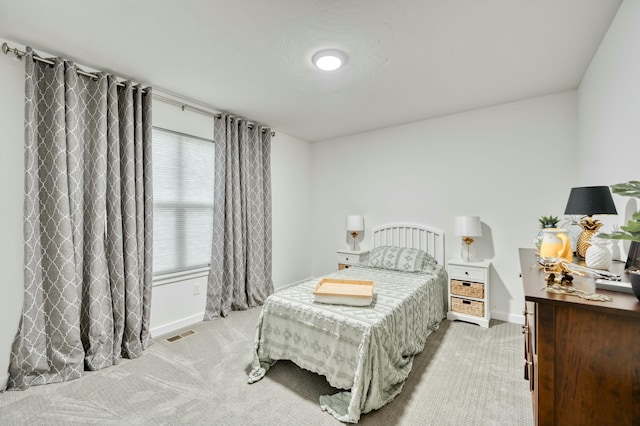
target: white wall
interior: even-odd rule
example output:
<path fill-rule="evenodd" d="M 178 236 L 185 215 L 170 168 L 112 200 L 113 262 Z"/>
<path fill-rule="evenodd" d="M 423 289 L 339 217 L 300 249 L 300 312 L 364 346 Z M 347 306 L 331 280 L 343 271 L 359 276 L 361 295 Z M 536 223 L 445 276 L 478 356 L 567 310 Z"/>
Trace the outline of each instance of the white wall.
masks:
<path fill-rule="evenodd" d="M 276 132 L 276 136 L 272 140 L 272 189 L 273 211 L 273 281 L 276 289 L 311 277 L 311 219 L 310 215 L 311 201 L 311 144 L 292 137 L 282 133 Z"/>
<path fill-rule="evenodd" d="M 607 185 L 634 180 L 640 180 L 640 91 L 640 1 L 625 0 L 620 7 L 618 12 L 593 59 L 580 85 L 578 92 L 578 109 L 579 113 L 578 130 L 580 149 L 576 158 L 579 168 L 580 185 Z M 599 217 L 607 229 L 612 224 L 624 224 L 630 211 L 625 215 L 627 204 L 634 203 L 630 210 L 634 210 L 635 200 L 614 195 L 619 216 Z M 622 249 L 622 256 L 626 259 L 626 250 Z"/>
<path fill-rule="evenodd" d="M 551 214 L 562 215 L 574 176 L 576 144 L 576 91 L 557 94 L 322 142 L 313 144 L 312 216 L 313 230 L 313 273 L 317 276 L 336 269 L 336 249 L 347 247 L 344 217 L 349 214 L 362 214 L 365 218 L 365 247 L 372 226 L 401 221 L 431 225 L 445 231 L 446 258 L 459 257 L 459 239 L 453 236 L 453 220 L 456 215 L 479 215 L 483 223 L 483 237 L 476 239 L 478 254 L 493 261 L 491 276 L 492 314 L 495 318 L 518 321 L 522 316 L 523 296 L 517 247 L 533 247 L 533 239 L 538 231 L 538 217 Z"/>
<path fill-rule="evenodd" d="M 0 283 L 0 390 L 5 388 L 8 377 L 7 371 L 11 346 L 16 333 L 22 308 L 24 286 L 23 281 L 23 236 L 22 229 L 24 183 L 23 161 L 24 137 L 24 63 L 12 60 L 8 57 L 0 57 L 0 144 L 2 151 L 0 158 L 0 193 L 2 201 L 0 212 L 0 234 L 2 241 L 0 248 L 0 269 L 2 276 Z M 6 40 L 0 39 L 0 44 Z"/>

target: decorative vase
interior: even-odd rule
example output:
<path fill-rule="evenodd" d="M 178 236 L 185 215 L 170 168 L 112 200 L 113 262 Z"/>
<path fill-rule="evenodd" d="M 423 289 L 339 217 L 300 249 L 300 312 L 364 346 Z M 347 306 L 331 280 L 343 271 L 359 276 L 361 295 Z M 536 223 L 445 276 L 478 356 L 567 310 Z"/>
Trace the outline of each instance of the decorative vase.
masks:
<path fill-rule="evenodd" d="M 629 272 L 629 276 L 632 288 L 634 294 L 640 302 L 640 271 L 636 270 L 630 270 Z"/>
<path fill-rule="evenodd" d="M 546 228 L 542 230 L 544 235 L 540 248 L 540 257 L 558 258 L 562 258 L 570 262 L 573 260 L 573 255 L 570 242 L 565 229 L 555 228 Z"/>
<path fill-rule="evenodd" d="M 545 230 L 548 229 L 555 229 L 555 226 L 545 226 L 540 229 L 535 239 L 534 238 L 534 243 L 537 249 L 540 250 L 545 234 Z"/>
<path fill-rule="evenodd" d="M 586 266 L 594 269 L 607 270 L 611 267 L 612 261 L 612 255 L 609 249 L 609 243 L 596 235 L 591 236 L 590 245 L 586 251 L 585 258 Z"/>
<path fill-rule="evenodd" d="M 582 232 L 582 228 L 579 223 L 579 217 L 571 215 L 565 218 L 559 225 L 560 228 L 566 229 L 569 239 L 571 243 L 572 251 L 576 252 L 577 248 L 577 244 L 579 237 L 580 233 Z"/>

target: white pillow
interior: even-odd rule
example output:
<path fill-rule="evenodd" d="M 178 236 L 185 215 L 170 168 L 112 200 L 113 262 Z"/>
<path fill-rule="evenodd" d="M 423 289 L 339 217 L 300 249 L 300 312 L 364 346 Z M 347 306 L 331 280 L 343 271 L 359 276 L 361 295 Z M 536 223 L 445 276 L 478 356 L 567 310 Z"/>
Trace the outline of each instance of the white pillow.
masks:
<path fill-rule="evenodd" d="M 433 257 L 432 257 L 423 250 L 403 247 L 385 246 L 380 246 L 371 250 L 368 257 L 367 266 L 376 268 L 410 272 L 419 272 L 425 270 L 431 270 L 437 263 Z"/>

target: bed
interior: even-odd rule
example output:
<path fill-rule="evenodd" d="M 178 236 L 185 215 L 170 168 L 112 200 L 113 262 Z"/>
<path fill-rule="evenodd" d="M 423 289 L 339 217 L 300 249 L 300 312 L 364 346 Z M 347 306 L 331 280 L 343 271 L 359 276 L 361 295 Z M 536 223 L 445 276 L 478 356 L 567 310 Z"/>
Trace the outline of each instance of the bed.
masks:
<path fill-rule="evenodd" d="M 364 263 L 278 291 L 267 298 L 257 323 L 253 362 L 248 381 L 253 384 L 263 378 L 271 366 L 279 360 L 290 360 L 302 368 L 324 376 L 330 385 L 342 391 L 332 395 L 320 396 L 320 407 L 342 422 L 357 423 L 361 415 L 384 406 L 399 394 L 412 367 L 414 357 L 423 350 L 427 337 L 436 329 L 446 314 L 446 271 L 443 266 L 444 250 L 444 237 L 441 231 L 426 226 L 394 224 L 373 228 L 373 249 Z M 322 278 L 374 280 L 374 294 L 370 306 L 354 306 L 325 304 L 314 301 L 313 290 Z"/>

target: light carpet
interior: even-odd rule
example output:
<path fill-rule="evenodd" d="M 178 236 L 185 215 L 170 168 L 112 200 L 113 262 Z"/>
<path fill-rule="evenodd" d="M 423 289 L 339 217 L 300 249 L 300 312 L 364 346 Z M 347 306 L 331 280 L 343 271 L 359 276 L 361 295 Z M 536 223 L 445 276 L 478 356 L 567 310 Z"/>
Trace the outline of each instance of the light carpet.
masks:
<path fill-rule="evenodd" d="M 198 324 L 189 328 L 197 333 L 171 343 L 158 338 L 140 359 L 122 361 L 119 365 L 96 372 L 87 372 L 83 378 L 65 383 L 33 387 L 25 391 L 8 391 L 0 394 L 0 425 L 86 425 L 90 424 L 153 425 L 335 425 L 342 424 L 319 408 L 318 396 L 336 392 L 323 377 L 301 369 L 291 362 L 280 361 L 271 368 L 264 379 L 252 385 L 247 384 L 254 343 L 255 326 L 260 309 L 232 312 L 229 318 Z M 523 342 L 519 325 L 492 320 L 489 330 L 470 324 L 445 320 L 427 341 L 424 351 L 415 358 L 412 371 L 401 393 L 395 400 L 378 410 L 361 416 L 360 425 L 532 425 L 531 397 L 523 373 Z"/>

